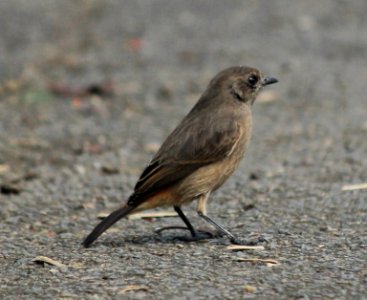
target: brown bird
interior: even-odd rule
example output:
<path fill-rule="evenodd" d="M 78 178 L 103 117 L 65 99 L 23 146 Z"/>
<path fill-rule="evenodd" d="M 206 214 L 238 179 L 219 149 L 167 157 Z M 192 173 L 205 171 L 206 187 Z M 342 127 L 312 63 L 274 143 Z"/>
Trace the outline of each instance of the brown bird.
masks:
<path fill-rule="evenodd" d="M 216 190 L 225 182 L 238 166 L 245 152 L 250 140 L 252 129 L 252 117 L 251 108 L 259 91 L 264 86 L 278 82 L 277 78 L 263 76 L 257 69 L 243 66 L 237 66 L 228 68 L 218 73 L 210 82 L 208 87 L 193 108 L 167 138 L 151 161 L 142 173 L 137 183 L 132 194 L 125 205 L 113 212 L 106 218 L 100 222 L 84 241 L 83 245 L 88 248 L 100 235 L 117 221 L 131 213 L 161 206 L 173 206 L 191 234 L 193 240 L 202 238 L 202 232 L 195 230 L 181 209 L 182 205 L 197 199 L 197 213 L 206 221 L 214 226 L 220 232 L 230 238 L 232 243 L 241 243 L 232 234 L 207 216 L 206 209 L 206 204 L 211 193 Z"/>

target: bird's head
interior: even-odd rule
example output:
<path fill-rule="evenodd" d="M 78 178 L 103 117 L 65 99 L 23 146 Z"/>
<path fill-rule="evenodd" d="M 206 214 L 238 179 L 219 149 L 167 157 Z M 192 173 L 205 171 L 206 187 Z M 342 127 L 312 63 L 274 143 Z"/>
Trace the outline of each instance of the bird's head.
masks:
<path fill-rule="evenodd" d="M 227 96 L 227 94 L 233 99 L 241 102 L 253 104 L 259 91 L 265 86 L 279 82 L 276 78 L 262 75 L 259 70 L 250 67 L 242 66 L 228 68 L 218 73 L 211 81 L 209 87 L 215 90 L 225 93 L 223 96 Z"/>

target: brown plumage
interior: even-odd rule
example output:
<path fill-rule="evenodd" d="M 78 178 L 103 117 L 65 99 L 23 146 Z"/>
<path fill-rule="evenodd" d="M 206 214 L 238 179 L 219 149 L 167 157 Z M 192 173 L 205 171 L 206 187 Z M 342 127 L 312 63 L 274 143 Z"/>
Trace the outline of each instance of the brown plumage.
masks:
<path fill-rule="evenodd" d="M 250 140 L 252 128 L 252 122 L 251 107 L 259 91 L 263 86 L 277 82 L 276 78 L 268 77 L 263 77 L 259 71 L 253 68 L 240 66 L 226 69 L 217 74 L 211 81 L 206 90 L 192 109 L 167 138 L 149 164 L 144 170 L 135 186 L 133 194 L 129 198 L 127 204 L 112 213 L 98 225 L 84 241 L 83 245 L 87 247 L 107 229 L 120 219 L 130 213 L 160 206 L 173 206 L 186 225 L 194 239 L 199 236 L 181 210 L 179 206 L 198 199 L 197 213 L 230 238 L 233 243 L 239 242 L 232 234 L 216 223 L 206 215 L 206 203 L 210 193 L 219 188 L 236 169 L 245 152 Z"/>

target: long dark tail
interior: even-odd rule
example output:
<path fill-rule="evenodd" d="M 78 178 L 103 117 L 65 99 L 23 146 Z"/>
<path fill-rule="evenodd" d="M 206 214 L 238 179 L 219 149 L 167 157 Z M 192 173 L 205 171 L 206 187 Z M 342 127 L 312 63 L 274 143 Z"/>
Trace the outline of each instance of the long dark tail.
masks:
<path fill-rule="evenodd" d="M 99 223 L 95 228 L 86 238 L 82 243 L 84 247 L 88 247 L 105 231 L 119 220 L 129 214 L 135 207 L 127 205 L 123 207 L 118 209 L 113 212 Z"/>

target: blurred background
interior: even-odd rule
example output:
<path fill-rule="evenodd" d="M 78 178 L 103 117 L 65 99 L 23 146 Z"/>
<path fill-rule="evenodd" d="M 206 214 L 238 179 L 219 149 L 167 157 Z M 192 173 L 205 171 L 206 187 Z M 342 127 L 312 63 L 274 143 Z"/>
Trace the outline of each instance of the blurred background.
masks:
<path fill-rule="evenodd" d="M 19 281 L 26 282 L 22 292 L 28 293 L 27 284 L 34 286 L 33 296 L 39 296 L 46 287 L 54 286 L 47 296 L 61 295 L 67 291 L 72 297 L 86 291 L 102 297 L 114 294 L 130 284 L 147 287 L 136 292 L 137 297 L 179 297 L 184 290 L 187 296 L 242 297 L 243 293 L 274 297 L 281 295 L 303 299 L 310 297 L 351 297 L 362 295 L 366 249 L 367 115 L 366 91 L 367 73 L 367 2 L 363 0 L 343 1 L 278 1 L 256 0 L 245 1 L 111 0 L 13 1 L 0 1 L 0 199 L 2 220 L 0 240 L 5 268 L 0 291 L 15 297 L 14 287 Z M 185 252 L 174 243 L 155 243 L 152 228 L 178 220 L 120 224 L 119 231 L 93 252 L 81 252 L 78 247 L 81 240 L 97 221 L 96 214 L 114 209 L 128 196 L 140 172 L 168 134 L 195 103 L 212 77 L 220 70 L 233 65 L 248 65 L 279 79 L 279 83 L 264 90 L 254 105 L 254 136 L 246 158 L 240 169 L 213 198 L 208 211 L 237 234 L 258 233 L 265 234 L 273 247 L 263 255 L 287 261 L 278 271 L 270 272 L 259 265 L 245 272 L 236 262 L 218 259 L 212 266 L 213 257 L 224 255 L 215 244 L 185 245 Z M 74 264 L 67 280 L 51 281 L 30 260 L 41 253 Z M 140 259 L 118 268 L 116 261 L 132 252 Z M 97 288 L 103 278 L 131 278 L 112 282 L 109 290 Z M 160 268 L 162 280 L 148 278 L 157 272 L 146 267 L 152 264 Z M 163 251 L 162 255 L 146 258 L 147 239 L 151 251 Z M 192 263 L 178 275 L 173 271 L 190 258 Z M 96 288 L 83 283 L 76 289 L 79 278 L 88 278 Z M 90 265 L 91 257 L 105 266 Z M 248 283 L 255 287 L 244 292 L 243 286 Z M 143 238 L 134 244 L 131 236 Z M 289 261 L 291 257 L 299 257 L 299 262 Z M 133 273 L 139 268 L 144 275 Z M 181 259 L 171 260 L 176 253 Z M 20 260 L 16 268 L 12 262 Z"/>
<path fill-rule="evenodd" d="M 104 1 L 100 0 L 80 1 L 27 1 L 18 0 L 0 2 L 2 26 L 0 37 L 0 71 L 2 103 L 2 135 L 28 135 L 35 138 L 60 141 L 71 138 L 79 140 L 82 134 L 95 136 L 95 130 L 114 140 L 127 129 L 146 136 L 144 143 L 159 142 L 196 101 L 208 82 L 219 70 L 232 65 L 248 65 L 258 68 L 265 74 L 278 77 L 281 82 L 273 92 L 266 92 L 260 101 L 269 102 L 282 101 L 267 109 L 268 119 L 259 121 L 263 128 L 256 126 L 260 134 L 268 134 L 270 126 L 275 126 L 281 117 L 278 110 L 287 111 L 288 126 L 281 128 L 285 133 L 293 128 L 305 127 L 328 131 L 351 123 L 358 126 L 365 121 L 364 103 L 366 72 L 365 67 L 367 35 L 365 18 L 366 4 L 362 1 L 293 2 L 233 1 L 229 4 L 219 1 Z M 144 118 L 144 122 L 130 124 L 126 121 L 134 111 Z M 92 115 L 100 121 L 102 126 L 87 123 L 85 115 Z M 23 120 L 15 121 L 12 109 L 17 116 L 21 110 L 26 110 Z M 116 119 L 116 128 L 106 130 L 105 126 L 111 126 L 111 119 Z M 148 122 L 154 122 L 152 131 L 146 134 Z M 169 127 L 164 133 L 157 126 Z M 172 116 L 172 124 L 166 120 Z M 14 106 L 8 106 L 9 99 Z M 313 158 L 316 153 L 309 151 Z"/>

